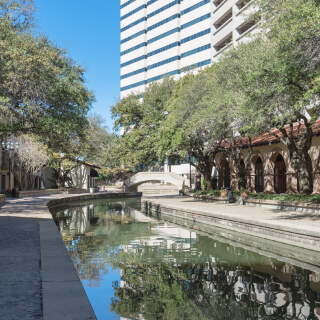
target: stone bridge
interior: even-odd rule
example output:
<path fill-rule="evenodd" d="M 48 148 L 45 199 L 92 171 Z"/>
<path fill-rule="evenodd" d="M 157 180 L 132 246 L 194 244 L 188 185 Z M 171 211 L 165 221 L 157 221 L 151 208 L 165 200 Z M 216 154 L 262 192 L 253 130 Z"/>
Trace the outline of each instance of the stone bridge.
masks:
<path fill-rule="evenodd" d="M 165 183 L 169 183 L 175 185 L 179 188 L 179 190 L 183 188 L 184 185 L 189 187 L 189 179 L 187 179 L 183 177 L 178 174 L 170 172 L 139 172 L 125 181 L 124 184 L 124 188 L 129 191 L 133 191 L 134 190 L 140 185 L 144 183 L 150 182 L 161 181 Z"/>

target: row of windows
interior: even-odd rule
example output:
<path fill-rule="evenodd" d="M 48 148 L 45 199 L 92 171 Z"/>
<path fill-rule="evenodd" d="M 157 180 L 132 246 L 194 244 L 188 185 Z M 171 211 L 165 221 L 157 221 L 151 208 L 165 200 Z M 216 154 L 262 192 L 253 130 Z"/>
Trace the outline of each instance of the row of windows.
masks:
<path fill-rule="evenodd" d="M 208 60 L 205 60 L 201 62 L 185 67 L 181 69 L 181 72 L 185 72 L 199 67 L 205 66 L 211 64 L 211 59 L 206 59 Z"/>
<path fill-rule="evenodd" d="M 129 65 L 133 63 L 135 63 L 141 60 L 147 59 L 147 56 L 146 55 L 142 55 L 142 56 L 136 58 L 121 64 L 120 66 L 121 68 Z"/>
<path fill-rule="evenodd" d="M 194 54 L 198 53 L 205 50 L 210 49 L 211 45 L 212 44 L 208 44 L 203 46 L 202 46 L 195 49 L 189 51 L 182 54 L 181 53 L 181 58 L 183 58 L 191 55 Z"/>
<path fill-rule="evenodd" d="M 136 0 L 130 0 L 121 5 L 121 9 L 134 2 Z"/>
<path fill-rule="evenodd" d="M 180 0 L 176 0 L 158 9 L 147 15 L 147 19 L 151 18 L 152 17 L 157 14 L 161 13 L 162 11 L 166 11 L 165 10 L 178 4 L 180 4 Z"/>
<path fill-rule="evenodd" d="M 122 28 L 121 29 L 120 31 L 122 32 L 127 30 L 132 27 L 144 21 L 147 21 L 147 19 L 148 18 L 144 17 L 139 19 L 138 20 Z"/>
<path fill-rule="evenodd" d="M 181 10 L 181 15 L 183 15 L 190 12 L 191 11 L 192 11 L 206 4 L 210 3 L 210 0 L 204 0 L 200 2 L 182 11 Z"/>
<path fill-rule="evenodd" d="M 150 83 L 161 79 L 165 77 L 166 76 L 172 76 L 180 73 L 180 70 L 176 70 L 174 71 L 173 71 L 157 76 L 150 78 L 147 80 L 147 83 Z"/>
<path fill-rule="evenodd" d="M 147 44 L 149 44 L 159 40 L 172 34 L 176 32 L 180 32 L 180 28 L 175 28 L 171 30 L 170 30 L 165 33 L 151 39 L 147 41 Z M 186 28 L 202 21 L 208 18 L 210 18 L 210 13 L 205 15 L 191 21 L 181 26 L 181 30 Z M 190 36 L 186 38 L 182 39 L 181 43 L 184 43 L 191 40 L 204 35 L 208 33 L 210 33 L 210 29 L 208 29 L 191 36 Z M 149 31 L 176 18 L 177 18 L 177 14 L 164 20 L 148 28 L 148 32 Z M 138 46 L 136 46 L 120 53 L 123 55 L 137 49 L 141 48 L 142 45 Z M 128 41 L 132 39 L 131 37 L 136 37 L 147 31 L 143 30 L 134 35 L 123 40 L 121 41 Z"/>
<path fill-rule="evenodd" d="M 125 19 L 139 11 L 143 9 L 145 9 L 148 7 L 144 4 L 140 6 L 128 13 L 121 17 L 120 20 L 121 20 Z"/>
<path fill-rule="evenodd" d="M 126 50 L 120 53 L 121 56 L 129 53 L 138 49 L 142 47 L 147 46 L 147 44 L 148 43 L 144 42 L 140 44 Z"/>
<path fill-rule="evenodd" d="M 206 19 L 210 18 L 211 14 L 209 13 L 205 15 L 191 21 L 183 25 L 181 25 L 181 30 L 193 25 L 200 22 L 205 20 Z"/>
<path fill-rule="evenodd" d="M 180 18 L 180 14 L 176 14 L 155 24 L 147 28 L 147 31 L 150 31 L 164 24 L 177 18 Z M 210 13 L 203 16 L 193 20 L 181 26 L 181 29 L 183 29 L 202 21 L 208 18 L 210 18 Z M 122 28 L 121 27 L 121 32 L 122 32 L 144 21 L 147 21 L 147 17 L 143 17 L 132 23 Z M 205 0 L 183 11 L 184 13 L 188 13 L 184 11 L 186 11 L 190 9 L 190 11 L 195 9 L 204 4 L 208 2 L 205 2 L 210 0 Z"/>
<path fill-rule="evenodd" d="M 160 75 L 150 78 L 146 81 L 146 80 L 141 81 L 134 84 L 129 85 L 121 88 L 120 91 L 123 91 L 131 89 L 148 83 L 159 80 L 163 78 L 168 75 L 171 76 L 178 74 L 182 73 L 180 72 L 185 72 L 192 69 L 208 65 L 211 63 L 211 59 L 206 59 L 208 60 L 205 60 L 187 67 L 180 69 L 172 71 L 171 72 Z"/>
<path fill-rule="evenodd" d="M 143 34 L 146 34 L 147 32 L 148 31 L 144 29 L 144 30 L 139 31 L 139 32 L 124 39 L 119 42 L 122 44 L 135 38 Z"/>
<path fill-rule="evenodd" d="M 121 80 L 136 75 L 140 73 L 148 71 L 147 70 L 147 68 L 142 68 L 138 70 L 137 70 L 121 76 L 120 78 Z"/>
<path fill-rule="evenodd" d="M 197 38 L 210 33 L 211 29 L 210 28 L 205 30 L 185 38 L 181 40 L 181 44 L 182 44 Z M 175 28 L 163 34 L 151 39 L 147 41 L 147 45 L 155 41 L 159 40 L 176 32 L 179 32 L 180 30 L 179 28 Z M 179 41 L 171 44 L 164 47 L 158 49 L 149 53 L 148 52 L 148 57 L 152 56 L 159 53 L 174 47 L 180 45 Z M 127 50 L 122 52 L 121 55 L 125 54 L 137 49 L 141 48 L 143 45 L 139 45 Z M 136 61 L 132 61 L 132 63 L 134 62 Z M 127 65 L 130 64 L 129 62 Z"/>
<path fill-rule="evenodd" d="M 174 14 L 174 15 L 159 22 L 147 28 L 147 31 L 150 31 L 156 28 L 173 20 L 177 18 L 180 18 L 180 14 Z"/>
<path fill-rule="evenodd" d="M 146 83 L 146 81 L 144 80 L 127 86 L 121 88 L 120 91 L 124 91 L 127 90 L 132 89 L 139 86 L 147 84 Z"/>
<path fill-rule="evenodd" d="M 168 63 L 178 60 L 180 60 L 180 56 L 174 56 L 176 57 L 172 57 L 156 63 L 151 65 L 147 68 L 148 70 L 153 69 Z"/>
<path fill-rule="evenodd" d="M 200 32 L 185 38 L 181 40 L 181 44 L 185 43 L 192 40 L 200 37 L 207 34 L 211 33 L 211 29 L 209 29 L 211 28 L 204 30 Z"/>
<path fill-rule="evenodd" d="M 156 63 L 148 66 L 148 67 L 145 71 L 155 68 L 160 66 L 174 61 L 179 60 L 188 56 L 201 52 L 205 50 L 210 49 L 211 45 L 207 43 L 207 45 L 202 46 L 189 51 L 181 54 L 181 56 L 176 56 Z M 178 46 L 181 44 L 178 42 L 176 42 L 172 44 L 151 52 L 151 54 L 153 53 L 155 54 L 171 48 L 174 47 Z M 138 73 L 143 72 L 140 68 L 138 71 L 137 69 L 137 73 L 135 73 L 136 71 L 132 72 L 121 77 L 121 79 L 123 79 L 133 75 Z M 127 65 L 147 58 L 148 57 L 144 55 L 134 60 L 128 61 L 131 63 L 125 64 Z M 125 66 L 123 63 L 121 66 L 122 68 L 123 64 Z M 149 53 L 148 56 L 149 58 Z"/>
<path fill-rule="evenodd" d="M 159 0 L 151 0 L 147 2 L 147 6 L 151 5 L 152 4 L 157 1 Z M 183 0 L 180 0 L 181 3 Z"/>
<path fill-rule="evenodd" d="M 174 1 L 162 7 L 147 15 L 147 18 L 150 18 L 164 11 L 169 8 L 170 8 L 178 4 L 180 4 L 180 0 L 174 0 Z M 203 0 L 197 4 L 190 7 L 186 9 L 181 12 L 181 15 L 185 14 L 202 6 L 208 3 L 210 3 L 210 0 Z M 122 20 L 130 16 L 143 9 L 147 8 L 147 5 L 144 4 L 121 17 L 121 21 Z M 149 0 L 148 5 L 152 3 L 154 3 L 150 1 Z"/>
<path fill-rule="evenodd" d="M 180 32 L 180 28 L 175 28 L 173 29 L 168 31 L 160 35 L 148 40 L 147 43 L 148 44 L 150 44 L 154 42 L 164 38 L 168 36 L 177 32 Z"/>
<path fill-rule="evenodd" d="M 157 54 L 170 49 L 175 47 L 180 46 L 180 42 L 176 42 L 172 43 L 168 45 L 153 51 L 147 54 L 147 57 L 150 57 Z"/>
<path fill-rule="evenodd" d="M 151 5 L 152 4 L 157 1 L 159 0 L 151 0 L 147 2 L 147 6 Z"/>

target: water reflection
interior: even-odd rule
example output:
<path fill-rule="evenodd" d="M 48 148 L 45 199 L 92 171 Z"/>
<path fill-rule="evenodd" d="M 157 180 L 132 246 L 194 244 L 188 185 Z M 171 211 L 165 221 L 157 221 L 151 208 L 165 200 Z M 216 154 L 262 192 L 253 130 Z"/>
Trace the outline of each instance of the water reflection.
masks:
<path fill-rule="evenodd" d="M 99 286 L 102 281 L 106 281 L 107 271 L 112 267 L 120 270 L 121 280 L 113 282 L 114 296 L 110 303 L 110 309 L 123 319 L 212 319 L 218 320 L 271 319 L 302 319 L 309 320 L 320 319 L 320 274 L 243 248 L 209 238 L 194 231 L 153 220 L 142 215 L 135 204 L 121 201 L 110 201 L 102 203 L 67 209 L 56 214 L 56 221 L 81 279 L 88 280 L 89 286 Z"/>

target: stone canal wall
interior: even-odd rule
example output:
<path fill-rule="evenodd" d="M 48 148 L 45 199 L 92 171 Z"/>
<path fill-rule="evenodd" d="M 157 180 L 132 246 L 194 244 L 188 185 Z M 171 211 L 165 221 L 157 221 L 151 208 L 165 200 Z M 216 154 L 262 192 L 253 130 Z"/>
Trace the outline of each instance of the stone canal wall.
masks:
<path fill-rule="evenodd" d="M 243 233 L 252 237 L 257 237 L 279 242 L 295 247 L 317 251 L 319 252 L 320 244 L 320 229 L 315 228 L 306 230 L 298 224 L 294 225 L 291 221 L 278 224 L 276 220 L 270 222 L 261 215 L 261 219 L 252 219 L 244 214 L 240 215 L 226 215 L 222 212 L 218 212 L 215 208 L 210 212 L 201 210 L 201 201 L 198 206 L 193 202 L 193 208 L 181 208 L 170 206 L 169 201 L 164 204 L 154 199 L 150 200 L 142 199 L 142 212 L 157 218 L 166 218 L 170 217 L 173 223 L 176 219 L 185 220 L 190 227 L 200 228 L 205 232 L 207 227 L 215 227 L 226 230 Z M 247 209 L 243 206 L 239 207 L 238 211 L 244 211 Z"/>

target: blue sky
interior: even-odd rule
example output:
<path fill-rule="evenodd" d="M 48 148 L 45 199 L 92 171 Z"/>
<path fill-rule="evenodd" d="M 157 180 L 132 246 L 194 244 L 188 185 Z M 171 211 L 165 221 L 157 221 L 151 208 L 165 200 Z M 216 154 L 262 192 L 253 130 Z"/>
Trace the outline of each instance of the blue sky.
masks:
<path fill-rule="evenodd" d="M 34 0 L 38 9 L 37 14 L 38 23 L 40 31 L 46 33 L 50 39 L 60 46 L 68 49 L 72 58 L 78 63 L 82 64 L 87 70 L 86 76 L 88 88 L 94 92 L 96 97 L 92 112 L 102 115 L 106 120 L 109 130 L 112 130 L 113 123 L 111 119 L 110 107 L 120 95 L 120 0 Z"/>

